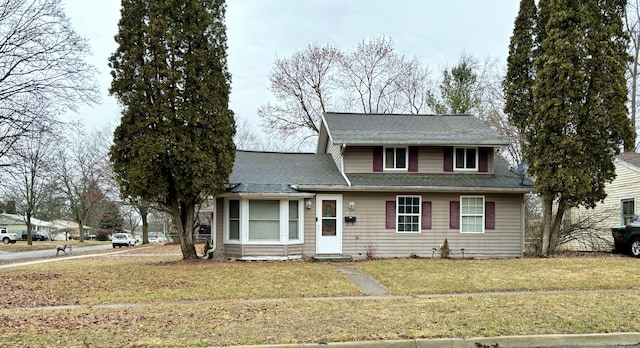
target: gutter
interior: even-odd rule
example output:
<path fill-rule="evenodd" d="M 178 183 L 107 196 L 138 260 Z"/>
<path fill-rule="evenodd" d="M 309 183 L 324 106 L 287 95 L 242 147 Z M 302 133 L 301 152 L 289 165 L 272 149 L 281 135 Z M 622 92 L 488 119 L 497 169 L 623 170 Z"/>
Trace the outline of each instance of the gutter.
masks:
<path fill-rule="evenodd" d="M 348 187 L 351 187 L 352 185 L 345 172 L 344 171 L 344 153 L 346 148 L 346 144 L 344 142 L 341 147 L 341 154 L 340 158 L 341 162 L 340 167 L 340 173 L 345 180 L 347 184 Z"/>
<path fill-rule="evenodd" d="M 513 187 L 509 188 L 493 187 L 454 187 L 432 186 L 348 186 L 326 185 L 297 185 L 296 189 L 312 191 L 348 191 L 389 192 L 418 192 L 422 191 L 437 192 L 475 192 L 510 193 L 530 193 L 534 191 L 533 187 Z"/>

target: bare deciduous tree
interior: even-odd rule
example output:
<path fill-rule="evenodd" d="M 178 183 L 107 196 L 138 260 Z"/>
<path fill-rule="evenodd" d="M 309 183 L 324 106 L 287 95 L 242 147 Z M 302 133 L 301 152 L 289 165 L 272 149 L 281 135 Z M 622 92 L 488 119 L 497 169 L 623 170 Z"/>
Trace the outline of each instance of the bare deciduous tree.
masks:
<path fill-rule="evenodd" d="M 91 52 L 87 40 L 76 34 L 63 12 L 60 0 L 0 0 L 0 157 L 9 150 L 18 139 L 33 130 L 35 126 L 48 119 L 53 118 L 62 111 L 73 109 L 80 103 L 94 102 L 98 100 L 98 88 L 94 81 L 95 68 L 86 62 L 84 58 Z"/>
<path fill-rule="evenodd" d="M 56 195 L 57 183 L 54 177 L 49 174 L 56 159 L 53 155 L 53 145 L 55 141 L 54 133 L 56 132 L 55 123 L 41 126 L 33 130 L 31 136 L 18 139 L 7 155 L 7 159 L 11 162 L 11 166 L 7 167 L 6 173 L 2 189 L 15 198 L 16 202 L 16 209 L 23 218 L 27 226 L 27 244 L 32 245 L 32 218 L 36 216 L 41 205 L 49 198 Z"/>
<path fill-rule="evenodd" d="M 77 129 L 70 133 L 70 137 L 63 142 L 63 147 L 59 149 L 57 174 L 60 179 L 62 188 L 67 199 L 70 210 L 75 221 L 78 225 L 80 241 L 84 241 L 83 229 L 91 213 L 110 195 L 115 196 L 113 184 L 113 176 L 110 164 L 108 160 L 108 151 L 111 132 L 96 130 L 87 136 L 82 127 L 76 125 Z"/>
<path fill-rule="evenodd" d="M 276 59 L 270 78 L 272 91 L 279 102 L 275 104 L 267 103 L 259 108 L 258 113 L 266 129 L 284 136 L 288 136 L 302 131 L 301 139 L 318 134 L 318 126 L 322 116 L 331 101 L 331 95 L 341 53 L 335 48 L 329 45 L 323 46 L 309 45 L 305 50 L 295 53 L 290 59 Z"/>
<path fill-rule="evenodd" d="M 320 121 L 323 113 L 329 111 L 359 112 L 368 113 L 424 113 L 429 111 L 426 104 L 427 96 L 432 86 L 429 70 L 423 67 L 417 59 L 409 59 L 395 51 L 393 43 L 389 38 L 383 37 L 360 42 L 353 50 L 345 53 L 330 45 L 321 46 L 311 45 L 289 58 L 277 59 L 270 75 L 271 86 L 276 102 L 263 104 L 258 111 L 263 127 L 268 133 L 291 139 L 299 146 L 304 146 L 307 141 L 318 134 Z"/>
<path fill-rule="evenodd" d="M 387 37 L 373 39 L 369 41 L 362 40 L 354 50 L 344 55 L 341 61 L 341 84 L 350 103 L 351 109 L 366 113 L 391 113 L 405 108 L 399 100 L 400 88 L 403 78 L 419 68 L 417 60 L 409 60 L 395 52 L 393 42 Z"/>
<path fill-rule="evenodd" d="M 629 51 L 631 58 L 627 66 L 627 77 L 629 89 L 629 95 L 630 117 L 633 129 L 636 130 L 637 123 L 636 118 L 638 103 L 637 99 L 638 95 L 638 89 L 640 70 L 639 72 L 640 64 L 640 0 L 629 0 L 627 4 L 625 15 L 625 30 L 630 39 L 629 43 Z M 636 151 L 635 144 L 625 144 L 625 151 Z"/>

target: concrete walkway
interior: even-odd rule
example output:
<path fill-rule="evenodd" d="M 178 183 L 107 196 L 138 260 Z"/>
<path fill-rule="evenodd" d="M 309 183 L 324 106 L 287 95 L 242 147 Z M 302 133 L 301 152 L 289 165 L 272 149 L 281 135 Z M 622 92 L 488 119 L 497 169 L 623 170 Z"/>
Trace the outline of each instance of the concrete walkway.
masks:
<path fill-rule="evenodd" d="M 362 273 L 355 268 L 344 264 L 333 264 L 333 266 L 346 275 L 347 279 L 348 279 L 353 283 L 364 293 L 370 296 L 378 296 L 383 295 L 388 293 L 388 289 L 387 289 L 372 278 Z"/>

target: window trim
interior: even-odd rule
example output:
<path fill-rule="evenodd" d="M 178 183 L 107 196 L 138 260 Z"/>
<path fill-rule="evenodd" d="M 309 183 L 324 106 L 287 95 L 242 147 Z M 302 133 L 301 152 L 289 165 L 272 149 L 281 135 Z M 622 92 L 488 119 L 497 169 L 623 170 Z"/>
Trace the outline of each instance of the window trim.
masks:
<path fill-rule="evenodd" d="M 620 216 L 622 224 L 623 225 L 625 225 L 624 203 L 627 202 L 633 202 L 633 208 L 632 219 L 635 217 L 637 208 L 636 205 L 636 201 L 635 197 L 624 197 L 620 198 Z"/>
<path fill-rule="evenodd" d="M 397 234 L 418 234 L 422 233 L 422 195 L 397 195 L 395 202 L 396 207 L 395 218 L 395 230 Z M 399 200 L 401 198 L 418 198 L 418 213 L 410 213 L 412 214 L 403 213 L 403 216 L 418 216 L 417 226 L 418 224 L 418 231 L 399 231 L 399 223 L 398 221 L 400 216 L 399 209 L 400 205 Z"/>
<path fill-rule="evenodd" d="M 485 196 L 481 195 L 460 195 L 460 203 L 459 213 L 460 211 L 459 220 L 459 230 L 461 234 L 484 234 L 486 231 L 486 200 Z M 463 200 L 471 198 L 482 198 L 482 214 L 463 214 Z M 467 216 L 482 216 L 481 230 L 480 232 L 474 231 L 463 231 L 464 223 L 463 217 Z"/>
<path fill-rule="evenodd" d="M 453 171 L 474 172 L 478 172 L 479 170 L 479 148 L 477 147 L 454 147 L 453 152 Z M 466 164 L 467 152 L 470 148 L 471 149 L 475 150 L 475 168 L 466 168 Z M 457 154 L 459 149 L 464 149 L 465 156 L 464 157 L 464 163 L 465 167 L 463 168 L 458 168 L 457 165 Z"/>
<path fill-rule="evenodd" d="M 275 197 L 271 196 L 259 197 L 239 197 L 233 196 L 224 198 L 223 242 L 226 244 L 243 245 L 289 245 L 304 244 L 304 223 L 305 219 L 304 212 L 304 199 L 299 197 L 285 197 L 279 196 Z M 280 202 L 279 211 L 279 240 L 249 240 L 249 200 L 270 201 L 276 200 Z M 239 240 L 235 240 L 229 239 L 230 226 L 229 221 L 229 201 L 238 200 L 240 204 L 239 219 Z M 289 201 L 298 201 L 298 239 L 289 240 Z"/>
<path fill-rule="evenodd" d="M 382 159 L 383 165 L 383 171 L 408 171 L 409 165 L 409 148 L 406 146 L 384 146 L 383 149 L 383 155 Z M 397 163 L 396 158 L 397 160 L 397 149 L 405 149 L 405 168 L 396 168 Z M 387 149 L 394 149 L 394 158 L 393 162 L 394 166 L 395 167 L 391 168 L 386 167 L 387 161 Z"/>

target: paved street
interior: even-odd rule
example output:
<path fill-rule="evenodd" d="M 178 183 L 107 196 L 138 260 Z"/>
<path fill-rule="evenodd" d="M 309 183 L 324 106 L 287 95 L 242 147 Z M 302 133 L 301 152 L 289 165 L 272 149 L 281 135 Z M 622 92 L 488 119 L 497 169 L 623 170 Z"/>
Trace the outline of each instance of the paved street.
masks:
<path fill-rule="evenodd" d="M 30 259 L 47 258 L 52 257 L 56 257 L 56 251 L 54 247 L 50 249 L 29 251 L 14 252 L 6 251 L 0 251 L 0 261 L 12 261 Z M 72 254 L 82 252 L 104 250 L 111 249 L 113 245 L 109 244 L 105 244 L 102 245 L 74 246 L 71 252 Z M 59 257 L 64 256 L 61 252 Z"/>

